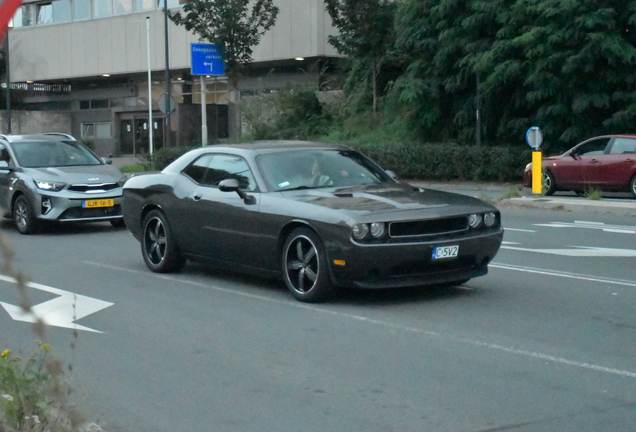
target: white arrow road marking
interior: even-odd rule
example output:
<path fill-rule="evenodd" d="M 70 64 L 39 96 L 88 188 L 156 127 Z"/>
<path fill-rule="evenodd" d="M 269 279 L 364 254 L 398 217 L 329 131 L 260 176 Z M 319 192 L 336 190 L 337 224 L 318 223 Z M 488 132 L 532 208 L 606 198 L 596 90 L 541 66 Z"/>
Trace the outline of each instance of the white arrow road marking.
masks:
<path fill-rule="evenodd" d="M 605 232 L 609 232 L 629 234 L 636 234 L 636 226 L 607 225 L 601 222 L 579 221 L 574 221 L 574 223 L 553 222 L 545 224 L 535 224 L 535 226 L 539 226 L 559 228 L 581 228 L 590 229 L 601 230 Z"/>
<path fill-rule="evenodd" d="M 523 248 L 519 247 L 502 245 L 500 249 L 505 249 L 539 253 L 577 257 L 636 257 L 636 250 L 607 248 L 585 247 L 573 246 L 578 249 L 539 249 Z"/>
<path fill-rule="evenodd" d="M 21 307 L 2 302 L 0 303 L 13 320 L 34 323 L 41 319 L 46 325 L 101 333 L 103 332 L 96 330 L 74 323 L 78 320 L 113 305 L 112 303 L 35 283 L 29 282 L 25 284 L 27 287 L 36 289 L 58 295 L 58 297 L 31 307 L 31 311 L 26 313 Z M 0 280 L 12 283 L 18 283 L 15 279 L 4 275 L 0 275 Z"/>

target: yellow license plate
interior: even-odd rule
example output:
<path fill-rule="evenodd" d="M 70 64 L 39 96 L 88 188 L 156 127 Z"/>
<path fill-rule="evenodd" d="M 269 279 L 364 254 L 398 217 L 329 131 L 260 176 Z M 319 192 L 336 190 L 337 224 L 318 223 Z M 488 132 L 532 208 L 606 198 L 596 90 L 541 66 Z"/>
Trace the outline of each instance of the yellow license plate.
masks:
<path fill-rule="evenodd" d="M 84 200 L 82 203 L 82 207 L 85 208 L 112 207 L 114 206 L 114 199 L 95 199 L 93 200 Z"/>

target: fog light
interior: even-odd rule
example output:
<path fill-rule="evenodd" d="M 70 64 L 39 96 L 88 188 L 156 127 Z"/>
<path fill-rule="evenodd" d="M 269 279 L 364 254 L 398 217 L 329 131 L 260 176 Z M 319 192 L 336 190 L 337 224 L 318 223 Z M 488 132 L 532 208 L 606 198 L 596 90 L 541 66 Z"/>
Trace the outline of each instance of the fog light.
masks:
<path fill-rule="evenodd" d="M 41 212 L 44 216 L 45 215 L 51 211 L 52 207 L 52 206 L 51 202 L 49 198 L 44 198 L 42 199 L 41 208 Z"/>
<path fill-rule="evenodd" d="M 362 240 L 368 234 L 369 230 L 369 226 L 366 224 L 357 224 L 353 227 L 352 231 L 353 237 L 358 240 Z"/>
<path fill-rule="evenodd" d="M 491 227 L 495 224 L 496 220 L 496 214 L 492 212 L 485 214 L 483 219 L 484 223 L 487 227 Z"/>
<path fill-rule="evenodd" d="M 371 235 L 375 238 L 379 238 L 383 236 L 385 232 L 385 224 L 381 222 L 380 223 L 376 222 L 370 225 L 370 229 Z"/>
<path fill-rule="evenodd" d="M 482 216 L 479 214 L 471 214 L 469 217 L 469 224 L 471 228 L 478 228 L 482 221 Z"/>

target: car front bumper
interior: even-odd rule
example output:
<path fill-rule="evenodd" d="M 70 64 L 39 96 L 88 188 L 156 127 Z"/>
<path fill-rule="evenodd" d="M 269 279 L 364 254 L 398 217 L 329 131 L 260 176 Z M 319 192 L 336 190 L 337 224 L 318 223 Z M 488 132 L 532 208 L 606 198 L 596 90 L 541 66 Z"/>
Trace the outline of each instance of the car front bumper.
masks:
<path fill-rule="evenodd" d="M 457 282 L 487 274 L 488 270 L 487 265 L 494 258 L 500 247 L 503 237 L 503 228 L 485 232 L 467 233 L 461 237 L 443 238 L 422 242 L 363 245 L 352 243 L 349 248 L 327 250 L 334 285 L 361 288 L 385 288 L 430 285 Z M 457 257 L 438 259 L 432 258 L 434 248 L 444 246 L 459 246 Z"/>
<path fill-rule="evenodd" d="M 80 194 L 71 194 L 59 195 L 39 193 L 35 195 L 34 204 L 34 209 L 38 218 L 42 220 L 63 222 L 82 221 L 106 221 L 122 219 L 121 202 L 121 188 L 120 190 L 102 194 L 92 194 L 89 196 L 83 196 Z M 86 201 L 101 201 L 108 204 L 111 204 L 105 200 L 112 200 L 112 205 L 102 206 L 89 208 L 85 206 Z"/>

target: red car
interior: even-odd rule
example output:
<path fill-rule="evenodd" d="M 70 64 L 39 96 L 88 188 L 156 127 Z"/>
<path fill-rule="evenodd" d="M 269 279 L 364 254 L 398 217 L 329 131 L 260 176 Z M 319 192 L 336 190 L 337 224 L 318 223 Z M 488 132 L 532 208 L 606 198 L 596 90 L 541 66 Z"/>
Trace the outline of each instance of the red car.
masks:
<path fill-rule="evenodd" d="M 636 198 L 636 135 L 608 135 L 591 138 L 577 145 L 561 155 L 543 158 L 542 165 L 543 188 L 546 195 L 551 195 L 556 191 L 574 191 L 578 193 L 582 193 L 591 188 L 611 192 L 630 192 L 632 196 Z M 524 185 L 529 188 L 532 184 L 532 169 L 530 163 L 524 171 Z"/>

